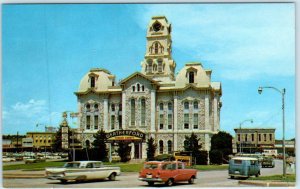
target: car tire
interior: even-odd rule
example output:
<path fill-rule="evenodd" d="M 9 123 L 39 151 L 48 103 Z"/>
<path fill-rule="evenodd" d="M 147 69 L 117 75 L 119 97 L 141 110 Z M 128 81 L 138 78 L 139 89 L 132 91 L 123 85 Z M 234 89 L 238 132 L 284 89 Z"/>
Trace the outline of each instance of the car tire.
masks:
<path fill-rule="evenodd" d="M 116 179 L 116 175 L 117 174 L 113 173 L 107 178 L 111 181 L 115 181 Z"/>
<path fill-rule="evenodd" d="M 64 184 L 67 183 L 67 180 L 63 179 L 61 179 L 60 182 Z"/>
<path fill-rule="evenodd" d="M 154 182 L 150 181 L 148 183 L 149 186 L 154 186 Z"/>
<path fill-rule="evenodd" d="M 194 184 L 195 179 L 193 175 L 188 181 L 189 184 Z"/>
<path fill-rule="evenodd" d="M 167 186 L 172 186 L 174 183 L 173 179 L 169 178 L 171 179 L 167 179 L 169 180 L 165 183 Z"/>

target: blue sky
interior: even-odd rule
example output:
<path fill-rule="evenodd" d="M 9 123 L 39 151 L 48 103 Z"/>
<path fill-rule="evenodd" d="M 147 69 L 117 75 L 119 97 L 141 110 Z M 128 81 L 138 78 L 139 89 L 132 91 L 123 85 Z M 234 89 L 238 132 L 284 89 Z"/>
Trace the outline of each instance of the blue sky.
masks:
<path fill-rule="evenodd" d="M 221 116 L 221 130 L 234 134 L 233 128 L 239 127 L 239 123 L 247 119 L 253 119 L 255 123 L 245 122 L 242 127 L 265 127 L 276 128 L 276 139 L 282 138 L 282 127 L 281 94 L 273 90 L 266 89 L 260 96 L 257 91 L 258 86 L 273 86 L 279 89 L 286 88 L 286 138 L 295 138 L 295 16 L 294 3 L 267 3 L 235 4 L 228 4 L 115 4 L 64 4 L 11 5 L 3 5 L 2 20 L 2 58 L 2 134 L 9 134 L 24 134 L 28 131 L 42 131 L 45 125 L 59 126 L 62 111 L 77 111 L 77 100 L 74 93 L 78 88 L 81 78 L 92 68 L 99 67 L 108 69 L 120 80 L 141 69 L 140 62 L 144 59 L 146 40 L 146 28 L 151 17 L 155 15 L 165 15 L 172 24 L 173 57 L 177 64 L 176 73 L 180 70 L 187 61 L 198 61 L 202 63 L 205 69 L 212 69 L 212 81 L 221 81 L 223 90 Z M 37 123 L 41 124 L 36 128 Z"/>

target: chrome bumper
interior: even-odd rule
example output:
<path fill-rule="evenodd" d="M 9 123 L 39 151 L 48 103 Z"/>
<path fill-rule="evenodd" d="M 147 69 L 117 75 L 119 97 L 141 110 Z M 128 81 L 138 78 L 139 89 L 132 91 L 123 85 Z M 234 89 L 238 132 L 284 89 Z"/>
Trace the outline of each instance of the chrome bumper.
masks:
<path fill-rule="evenodd" d="M 140 181 L 151 182 L 162 182 L 164 181 L 160 178 L 144 178 L 140 177 L 139 179 Z"/>

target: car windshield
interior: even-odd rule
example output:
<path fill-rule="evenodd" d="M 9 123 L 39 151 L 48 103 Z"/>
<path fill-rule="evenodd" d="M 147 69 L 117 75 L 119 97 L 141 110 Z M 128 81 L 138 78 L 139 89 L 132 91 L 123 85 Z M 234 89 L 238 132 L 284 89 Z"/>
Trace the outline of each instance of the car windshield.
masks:
<path fill-rule="evenodd" d="M 158 168 L 158 164 L 145 164 L 144 167 L 146 169 L 157 169 Z"/>
<path fill-rule="evenodd" d="M 79 168 L 80 163 L 66 163 L 64 166 L 64 168 Z"/>

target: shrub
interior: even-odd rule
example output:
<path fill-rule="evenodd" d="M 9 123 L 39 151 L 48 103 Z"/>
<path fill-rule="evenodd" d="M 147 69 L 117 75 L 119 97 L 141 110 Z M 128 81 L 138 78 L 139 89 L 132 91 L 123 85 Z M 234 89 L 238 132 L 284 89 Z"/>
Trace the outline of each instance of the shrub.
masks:
<path fill-rule="evenodd" d="M 154 159 L 157 161 L 174 161 L 175 159 L 176 158 L 172 155 L 168 154 L 163 154 L 156 156 Z"/>
<path fill-rule="evenodd" d="M 223 161 L 222 152 L 218 150 L 211 150 L 209 154 L 210 162 L 212 164 L 216 164 L 221 165 Z"/>
<path fill-rule="evenodd" d="M 207 165 L 208 163 L 208 152 L 203 150 L 199 151 L 199 153 L 197 153 L 195 158 L 196 160 L 196 164 L 199 165 Z"/>

